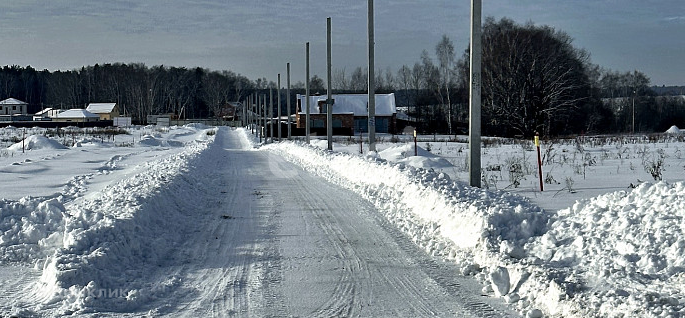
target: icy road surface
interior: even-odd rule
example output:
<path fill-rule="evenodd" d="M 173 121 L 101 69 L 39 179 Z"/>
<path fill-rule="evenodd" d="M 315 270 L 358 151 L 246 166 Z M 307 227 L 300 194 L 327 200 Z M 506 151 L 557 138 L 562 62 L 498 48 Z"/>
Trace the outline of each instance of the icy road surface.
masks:
<path fill-rule="evenodd" d="M 480 285 L 470 280 L 459 278 L 455 268 L 433 261 L 383 220 L 373 206 L 355 194 L 309 174 L 269 152 L 248 150 L 239 138 L 225 130 L 219 130 L 208 166 L 216 167 L 217 191 L 221 199 L 198 227 L 196 235 L 189 238 L 180 253 L 187 253 L 189 263 L 177 268 L 190 288 L 197 289 L 198 293 L 179 299 L 174 315 L 193 317 L 204 316 L 232 316 L 381 317 L 423 317 L 427 316 L 498 317 L 513 314 L 485 301 L 492 301 L 479 295 Z"/>
<path fill-rule="evenodd" d="M 482 285 L 474 279 L 461 276 L 456 266 L 430 257 L 382 216 L 373 205 L 359 195 L 328 182 L 281 158 L 272 151 L 254 150 L 244 136 L 227 128 L 219 128 L 215 137 L 197 150 L 163 149 L 153 159 L 145 152 L 132 152 L 126 160 L 146 164 L 89 176 L 89 183 L 80 187 L 81 191 L 59 202 L 49 197 L 5 202 L 9 208 L 8 224 L 47 224 L 26 240 L 21 229 L 7 231 L 5 236 L 18 242 L 39 240 L 39 245 L 7 245 L 16 253 L 0 270 L 0 315 L 48 317 L 63 315 L 125 317 L 151 316 L 193 317 L 509 317 L 519 315 L 499 299 L 481 295 Z M 36 221 L 20 214 L 37 209 L 54 219 Z"/>

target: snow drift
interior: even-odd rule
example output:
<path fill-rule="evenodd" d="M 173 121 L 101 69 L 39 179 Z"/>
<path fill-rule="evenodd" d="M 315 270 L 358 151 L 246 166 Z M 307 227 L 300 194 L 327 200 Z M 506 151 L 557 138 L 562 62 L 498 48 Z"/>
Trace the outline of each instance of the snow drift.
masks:
<path fill-rule="evenodd" d="M 24 141 L 16 143 L 7 148 L 8 150 L 15 151 L 22 151 L 22 149 L 28 150 L 49 149 L 66 149 L 66 147 L 57 141 L 51 139 L 47 137 L 39 135 L 32 135 L 27 137 L 26 137 Z"/>

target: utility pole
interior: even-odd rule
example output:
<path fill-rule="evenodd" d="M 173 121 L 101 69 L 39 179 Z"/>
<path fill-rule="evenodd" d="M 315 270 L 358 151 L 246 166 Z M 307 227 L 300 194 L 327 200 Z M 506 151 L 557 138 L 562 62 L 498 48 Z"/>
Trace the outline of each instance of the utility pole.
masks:
<path fill-rule="evenodd" d="M 327 17 L 327 87 L 327 98 L 326 102 L 327 108 L 327 112 L 326 118 L 327 124 L 327 128 L 328 150 L 331 151 L 333 150 L 333 127 L 332 110 L 333 104 L 332 93 L 332 89 L 331 85 L 332 81 L 331 71 L 332 67 L 331 30 L 331 17 Z"/>
<path fill-rule="evenodd" d="M 634 89 L 633 93 L 632 104 L 632 130 L 631 128 L 632 134 L 635 134 L 635 102 L 636 92 Z"/>
<path fill-rule="evenodd" d="M 250 128 L 250 131 L 253 135 L 254 133 L 253 120 L 254 116 L 253 115 L 253 110 L 252 95 L 251 93 L 248 97 L 248 111 L 249 109 L 248 116 L 248 124 Z"/>
<path fill-rule="evenodd" d="M 269 108 L 268 112 L 269 130 L 270 141 L 273 143 L 274 136 L 273 117 L 273 90 L 271 87 L 269 90 Z"/>
<path fill-rule="evenodd" d="M 264 138 L 264 142 L 265 144 L 268 143 L 268 135 L 266 134 L 267 124 L 267 107 L 266 94 L 263 94 L 262 97 L 263 111 L 262 109 L 263 124 L 262 131 L 263 129 Z"/>
<path fill-rule="evenodd" d="M 260 143 L 262 143 L 263 134 L 262 121 L 261 117 L 262 113 L 261 104 L 261 99 L 259 95 L 257 97 L 257 113 L 258 111 L 257 118 L 258 124 L 256 129 L 258 130 L 259 138 Z"/>
<path fill-rule="evenodd" d="M 306 44 L 306 81 L 305 86 L 306 86 L 305 90 L 306 100 L 306 115 L 305 136 L 306 134 L 305 140 L 308 145 L 310 142 L 310 100 L 309 96 L 310 92 L 309 85 L 310 79 L 310 75 L 309 51 L 309 41 Z"/>
<path fill-rule="evenodd" d="M 291 129 L 291 103 L 290 98 L 291 100 L 290 93 L 290 63 L 287 63 L 287 100 L 288 128 L 288 139 L 290 140 L 292 136 Z"/>
<path fill-rule="evenodd" d="M 278 117 L 277 124 L 277 131 L 278 135 L 277 139 L 280 143 L 281 139 L 281 96 L 280 92 L 281 86 L 281 75 L 279 72 L 278 76 L 277 99 L 277 119 Z"/>
<path fill-rule="evenodd" d="M 471 0 L 471 26 L 470 61 L 470 108 L 469 131 L 469 174 L 470 185 L 474 187 L 481 187 L 481 83 L 481 63 L 482 49 L 481 28 L 482 0 Z"/>
<path fill-rule="evenodd" d="M 367 21 L 368 27 L 368 127 L 369 147 L 369 151 L 376 151 L 375 130 L 375 83 L 374 58 L 375 54 L 374 49 L 375 45 L 374 34 L 374 23 L 373 0 L 368 0 L 368 17 Z"/>

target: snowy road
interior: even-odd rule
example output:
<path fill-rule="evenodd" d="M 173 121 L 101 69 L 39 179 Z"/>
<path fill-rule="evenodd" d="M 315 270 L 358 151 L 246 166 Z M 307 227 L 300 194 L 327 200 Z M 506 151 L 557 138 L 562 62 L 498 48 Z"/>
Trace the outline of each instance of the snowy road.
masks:
<path fill-rule="evenodd" d="M 246 150 L 238 136 L 221 129 L 207 159 L 213 161 L 202 165 L 217 167 L 214 176 L 219 199 L 181 250 L 189 262 L 175 269 L 185 286 L 180 290 L 196 290 L 178 301 L 179 308 L 168 308 L 167 313 L 177 316 L 239 316 L 376 317 L 383 316 L 402 317 L 443 316 L 476 317 L 499 317 L 513 314 L 484 301 L 493 301 L 479 295 L 480 284 L 456 276 L 456 269 L 432 260 L 383 220 L 373 206 L 357 195 L 309 174 L 269 152 Z"/>
<path fill-rule="evenodd" d="M 131 150 L 119 166 L 109 169 L 109 160 L 100 160 L 107 174 L 72 169 L 74 180 L 86 180 L 78 187 L 46 187 L 45 193 L 58 193 L 50 196 L 2 202 L 5 233 L 0 241 L 8 263 L 0 267 L 0 315 L 46 317 L 66 315 L 118 317 L 158 316 L 181 317 L 501 317 L 518 315 L 500 299 L 481 295 L 482 285 L 474 279 L 461 276 L 456 265 L 429 256 L 380 213 L 372 203 L 352 191 L 333 184 L 282 158 L 273 151 L 254 149 L 242 133 L 223 127 L 210 139 L 203 129 L 194 133 L 185 132 L 185 146 L 178 148 L 152 148 L 155 152 Z M 112 160 L 123 158 L 118 153 Z"/>

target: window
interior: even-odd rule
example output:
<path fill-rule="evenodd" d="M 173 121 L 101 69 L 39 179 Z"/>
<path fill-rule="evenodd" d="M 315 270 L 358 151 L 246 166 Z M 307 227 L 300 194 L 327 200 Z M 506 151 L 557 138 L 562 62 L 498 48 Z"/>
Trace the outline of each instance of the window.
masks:
<path fill-rule="evenodd" d="M 341 128 L 342 126 L 342 120 L 338 119 L 334 119 L 333 122 L 333 128 Z"/>
<path fill-rule="evenodd" d="M 324 122 L 324 120 L 312 120 L 311 127 L 314 128 L 321 128 L 325 127 Z"/>

